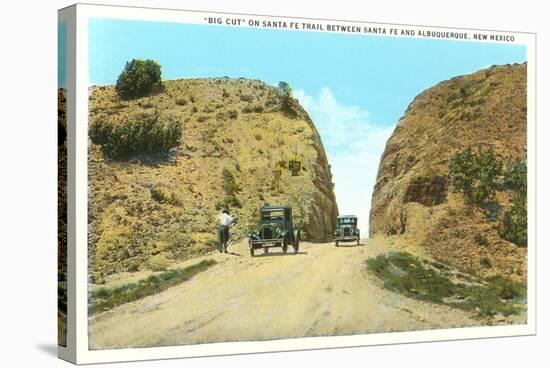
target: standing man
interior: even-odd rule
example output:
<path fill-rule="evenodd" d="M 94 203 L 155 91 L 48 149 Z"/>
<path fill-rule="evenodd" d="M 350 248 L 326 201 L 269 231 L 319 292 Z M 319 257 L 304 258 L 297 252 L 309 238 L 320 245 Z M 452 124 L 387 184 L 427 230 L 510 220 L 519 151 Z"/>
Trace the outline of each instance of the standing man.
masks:
<path fill-rule="evenodd" d="M 219 226 L 218 230 L 219 244 L 219 252 L 227 253 L 227 247 L 229 239 L 229 227 L 235 223 L 235 219 L 229 215 L 229 210 L 224 208 L 219 216 Z"/>

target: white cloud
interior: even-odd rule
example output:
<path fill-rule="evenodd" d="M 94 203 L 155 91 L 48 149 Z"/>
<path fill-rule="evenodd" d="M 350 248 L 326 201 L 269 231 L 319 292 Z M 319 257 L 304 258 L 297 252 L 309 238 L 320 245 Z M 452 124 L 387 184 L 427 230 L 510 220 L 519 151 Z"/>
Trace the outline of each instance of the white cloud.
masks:
<path fill-rule="evenodd" d="M 357 106 L 344 105 L 337 101 L 330 89 L 326 87 L 321 89 L 317 96 L 306 95 L 303 90 L 297 90 L 293 93 L 312 118 L 320 134 L 331 165 L 337 200 L 340 214 L 356 214 L 359 218 L 359 225 L 364 237 L 368 235 L 368 222 L 372 193 L 376 178 L 379 162 L 387 140 L 393 131 L 394 126 L 380 126 L 369 123 L 369 113 Z"/>

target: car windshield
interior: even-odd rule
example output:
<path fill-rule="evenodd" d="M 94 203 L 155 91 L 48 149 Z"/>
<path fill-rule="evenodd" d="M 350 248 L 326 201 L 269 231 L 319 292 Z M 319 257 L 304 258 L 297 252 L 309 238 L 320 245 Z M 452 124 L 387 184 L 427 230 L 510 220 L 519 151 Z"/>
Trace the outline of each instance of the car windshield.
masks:
<path fill-rule="evenodd" d="M 338 221 L 339 225 L 352 225 L 356 224 L 356 218 L 339 218 Z"/>
<path fill-rule="evenodd" d="M 262 219 L 263 222 L 268 221 L 266 222 L 273 221 L 280 221 L 284 220 L 284 211 L 282 210 L 278 210 L 274 211 L 264 211 L 261 213 Z"/>

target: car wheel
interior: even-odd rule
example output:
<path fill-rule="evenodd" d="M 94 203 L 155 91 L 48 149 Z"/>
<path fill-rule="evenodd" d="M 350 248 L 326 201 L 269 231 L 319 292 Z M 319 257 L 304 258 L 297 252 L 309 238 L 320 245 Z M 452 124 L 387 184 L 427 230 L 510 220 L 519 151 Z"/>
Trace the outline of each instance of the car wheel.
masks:
<path fill-rule="evenodd" d="M 250 248 L 250 253 L 251 257 L 254 257 L 254 249 L 252 248 Z"/>
<path fill-rule="evenodd" d="M 335 246 L 338 247 L 339 247 L 339 241 L 335 241 Z"/>
<path fill-rule="evenodd" d="M 268 254 L 269 250 L 269 248 L 265 247 L 263 249 L 264 254 Z"/>

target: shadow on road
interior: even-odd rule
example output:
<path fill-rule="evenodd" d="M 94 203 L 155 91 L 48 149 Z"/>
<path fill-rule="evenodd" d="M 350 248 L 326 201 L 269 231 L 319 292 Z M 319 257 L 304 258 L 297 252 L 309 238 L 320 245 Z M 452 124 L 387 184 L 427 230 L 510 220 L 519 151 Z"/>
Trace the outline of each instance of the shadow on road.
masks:
<path fill-rule="evenodd" d="M 292 257 L 290 256 L 306 255 L 309 253 L 305 252 L 300 252 L 296 253 L 292 252 L 286 253 L 279 252 L 275 253 L 268 253 L 258 254 L 253 257 L 258 257 L 256 258 L 264 257 L 272 257 L 287 256 Z"/>
<path fill-rule="evenodd" d="M 361 247 L 366 245 L 363 243 L 357 244 L 353 243 L 343 244 L 341 243 L 337 246 L 334 247 L 339 248 L 348 248 Z"/>
<path fill-rule="evenodd" d="M 228 252 L 224 254 L 235 256 L 240 257 L 243 255 L 233 252 Z"/>

